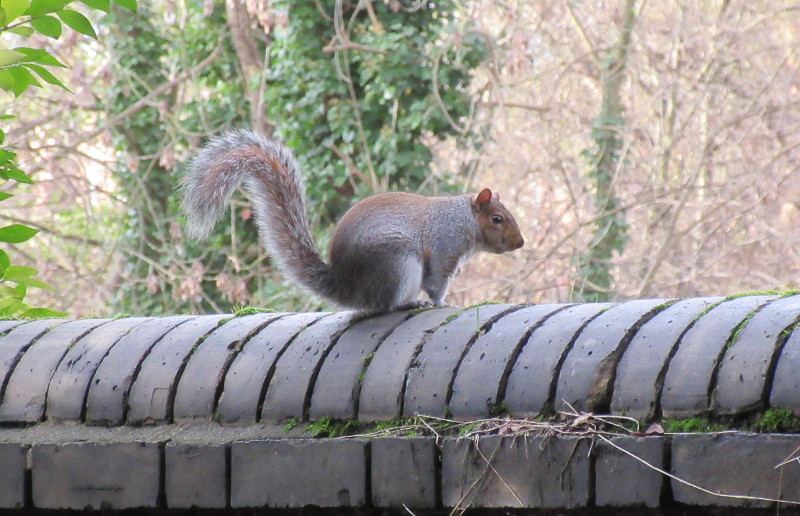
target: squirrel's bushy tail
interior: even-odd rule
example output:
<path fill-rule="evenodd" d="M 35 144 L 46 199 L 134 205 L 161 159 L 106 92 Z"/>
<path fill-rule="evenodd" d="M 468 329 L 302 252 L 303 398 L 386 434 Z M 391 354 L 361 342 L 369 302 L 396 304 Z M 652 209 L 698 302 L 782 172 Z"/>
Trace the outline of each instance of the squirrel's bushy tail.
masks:
<path fill-rule="evenodd" d="M 259 235 L 272 258 L 284 275 L 316 294 L 331 300 L 334 292 L 330 267 L 321 258 L 311 236 L 306 216 L 304 184 L 293 154 L 284 146 L 246 130 L 231 131 L 208 142 L 191 162 L 182 181 L 183 207 L 190 235 L 201 239 L 206 237 L 223 213 L 228 199 L 242 183 L 252 198 Z"/>

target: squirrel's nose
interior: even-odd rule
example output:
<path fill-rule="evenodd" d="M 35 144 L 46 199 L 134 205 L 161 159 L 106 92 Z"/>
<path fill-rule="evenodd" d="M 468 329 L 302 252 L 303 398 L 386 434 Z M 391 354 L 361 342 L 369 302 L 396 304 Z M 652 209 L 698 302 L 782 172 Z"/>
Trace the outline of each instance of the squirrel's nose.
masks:
<path fill-rule="evenodd" d="M 518 240 L 513 248 L 515 250 L 520 248 L 523 247 L 524 243 L 524 241 L 523 237 L 520 236 Z"/>

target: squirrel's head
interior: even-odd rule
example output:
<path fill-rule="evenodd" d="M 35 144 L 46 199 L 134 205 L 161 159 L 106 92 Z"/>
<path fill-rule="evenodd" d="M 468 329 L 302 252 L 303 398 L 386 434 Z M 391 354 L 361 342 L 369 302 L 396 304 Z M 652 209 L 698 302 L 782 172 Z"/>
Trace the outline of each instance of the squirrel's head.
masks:
<path fill-rule="evenodd" d="M 482 237 L 481 245 L 485 251 L 500 254 L 518 249 L 523 247 L 524 241 L 515 218 L 504 205 L 500 202 L 498 193 L 494 193 L 486 187 L 472 201 L 472 209 L 477 221 Z"/>

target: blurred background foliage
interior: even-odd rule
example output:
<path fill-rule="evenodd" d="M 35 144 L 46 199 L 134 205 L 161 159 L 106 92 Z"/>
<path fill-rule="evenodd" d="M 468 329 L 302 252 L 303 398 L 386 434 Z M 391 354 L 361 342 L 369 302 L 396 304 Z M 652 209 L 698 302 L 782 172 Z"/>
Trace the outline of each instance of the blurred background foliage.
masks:
<path fill-rule="evenodd" d="M 227 30 L 224 4 L 163 3 L 158 10 L 146 5 L 134 16 L 115 8 L 101 23 L 110 30 L 107 40 L 109 55 L 109 87 L 104 96 L 102 109 L 106 117 L 120 120 L 109 129 L 116 154 L 126 159 L 116 161 L 113 173 L 125 210 L 117 222 L 122 232 L 119 238 L 123 259 L 120 273 L 126 286 L 115 292 L 112 302 L 116 310 L 132 313 L 166 314 L 179 312 L 221 310 L 226 306 L 224 293 L 205 284 L 224 271 L 227 260 L 225 250 L 231 232 L 236 232 L 242 245 L 240 250 L 249 261 L 258 256 L 256 239 L 252 227 L 239 217 L 224 222 L 209 244 L 186 241 L 181 236 L 178 193 L 175 188 L 178 170 L 175 153 L 182 149 L 193 149 L 206 138 L 227 127 L 243 125 L 250 107 L 245 100 L 242 76 L 237 69 L 236 56 Z M 192 277 L 197 286 L 188 293 L 174 275 L 177 270 Z M 199 64 L 203 67 L 195 73 L 189 73 Z"/>
<path fill-rule="evenodd" d="M 453 284 L 448 300 L 457 305 L 486 300 L 544 302 L 705 295 L 797 286 L 800 243 L 800 33 L 796 6 L 785 0 L 754 3 L 612 0 L 563 2 L 349 0 L 153 0 L 140 3 L 136 15 L 113 5 L 108 15 L 79 7 L 97 29 L 97 41 L 68 32 L 57 40 L 34 33 L 28 43 L 73 66 L 54 75 L 74 93 L 52 88 L 19 98 L 3 97 L 3 111 L 18 117 L 5 138 L 19 156 L 19 166 L 36 182 L 9 198 L 0 218 L 39 229 L 35 238 L 15 246 L 14 262 L 37 268 L 54 290 L 32 293 L 33 301 L 77 316 L 227 311 L 246 304 L 291 311 L 328 308 L 283 281 L 257 241 L 248 200 L 240 193 L 208 242 L 186 240 L 175 187 L 185 163 L 206 139 L 230 127 L 249 127 L 282 140 L 296 152 L 307 179 L 312 231 L 324 254 L 335 221 L 356 200 L 387 189 L 449 194 L 491 186 L 517 215 L 529 245 L 512 255 L 474 257 Z"/>

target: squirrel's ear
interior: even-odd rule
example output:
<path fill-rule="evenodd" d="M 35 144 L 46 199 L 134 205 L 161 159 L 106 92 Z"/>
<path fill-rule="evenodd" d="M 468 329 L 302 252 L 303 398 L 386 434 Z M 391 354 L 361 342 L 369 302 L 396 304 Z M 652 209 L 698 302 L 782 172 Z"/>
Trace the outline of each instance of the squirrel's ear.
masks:
<path fill-rule="evenodd" d="M 476 202 L 478 206 L 484 206 L 492 200 L 492 192 L 489 188 L 485 188 L 477 195 Z"/>

